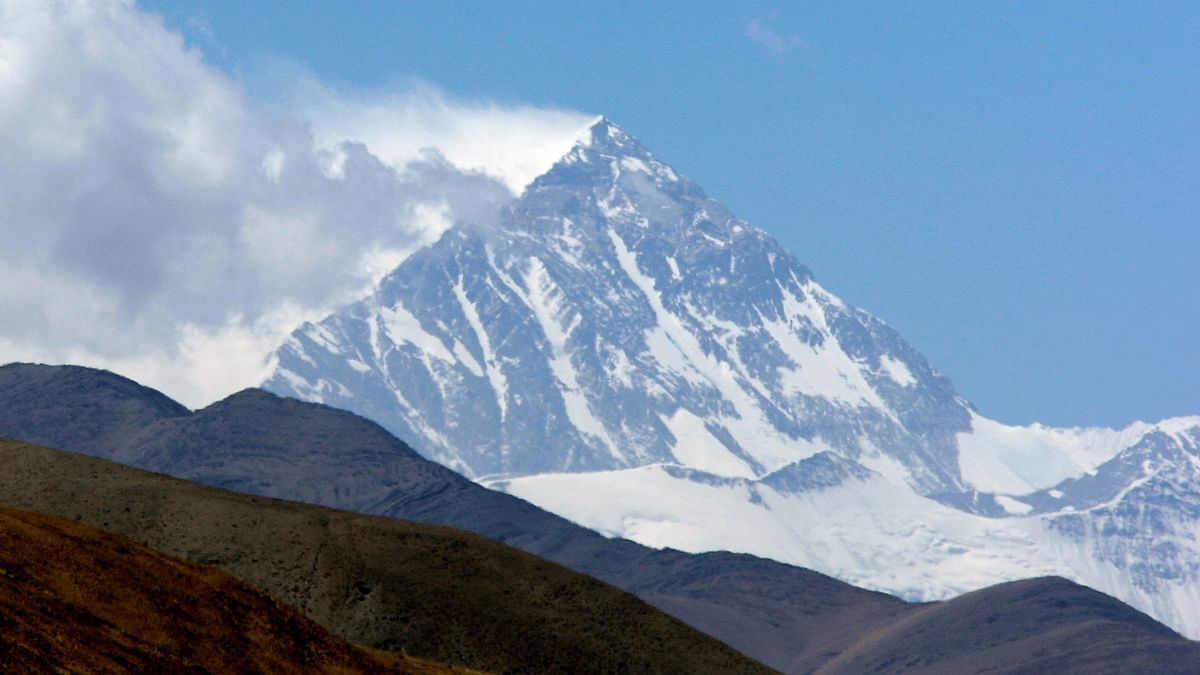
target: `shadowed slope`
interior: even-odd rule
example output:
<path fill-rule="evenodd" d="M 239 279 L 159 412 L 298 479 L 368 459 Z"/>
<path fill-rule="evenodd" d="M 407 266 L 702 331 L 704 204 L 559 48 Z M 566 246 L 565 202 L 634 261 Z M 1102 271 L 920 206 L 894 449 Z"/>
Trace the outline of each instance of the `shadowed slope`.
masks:
<path fill-rule="evenodd" d="M 337 673 L 418 672 L 408 668 L 390 669 L 293 610 L 222 571 L 173 558 L 122 537 L 62 519 L 0 507 L 0 670 L 7 672 L 292 672 Z"/>
<path fill-rule="evenodd" d="M 842 654 L 821 668 L 818 673 L 910 672 L 951 675 L 961 673 L 1187 673 L 1200 672 L 1200 644 L 1184 640 L 1167 627 L 1111 597 L 1062 578 L 1050 577 L 998 584 L 942 603 L 931 603 L 886 626 L 864 634 Z"/>
<path fill-rule="evenodd" d="M 348 513 L 307 505 L 247 496 L 189 483 L 100 460 L 11 441 L 0 441 L 0 503 L 83 521 L 128 536 L 163 551 L 222 568 L 285 601 L 352 642 L 492 671 L 556 672 L 767 672 L 763 667 L 625 593 L 594 580 L 481 537 L 448 528 Z"/>
<path fill-rule="evenodd" d="M 860 589 L 819 573 L 746 555 L 719 552 L 694 555 L 671 550 L 658 551 L 624 540 L 611 540 L 517 498 L 485 488 L 421 456 L 377 424 L 347 412 L 250 389 L 188 415 L 163 414 L 130 435 L 121 410 L 140 407 L 140 397 L 162 396 L 128 381 L 124 388 L 135 401 L 104 402 L 111 414 L 90 422 L 127 432 L 107 435 L 111 445 L 72 445 L 71 411 L 97 407 L 95 381 L 124 378 L 100 370 L 12 363 L 0 368 L 0 434 L 106 458 L 197 482 L 257 494 L 461 528 L 510 545 L 616 585 L 760 661 L 779 669 L 798 662 L 811 670 L 839 651 L 851 636 L 838 626 L 870 626 L 903 612 L 908 606 L 895 597 Z M 23 397 L 31 397 L 58 422 L 39 426 L 32 435 L 21 413 L 9 408 L 8 386 L 19 386 Z M 49 382 L 41 389 L 25 386 L 28 381 Z"/>
<path fill-rule="evenodd" d="M 0 435 L 93 455 L 108 456 L 126 440 L 154 421 L 191 414 L 188 409 L 157 391 L 110 372 L 77 366 L 44 366 L 29 364 L 10 364 L 0 368 L 0 396 L 3 400 L 3 409 L 0 413 L 4 430 Z"/>

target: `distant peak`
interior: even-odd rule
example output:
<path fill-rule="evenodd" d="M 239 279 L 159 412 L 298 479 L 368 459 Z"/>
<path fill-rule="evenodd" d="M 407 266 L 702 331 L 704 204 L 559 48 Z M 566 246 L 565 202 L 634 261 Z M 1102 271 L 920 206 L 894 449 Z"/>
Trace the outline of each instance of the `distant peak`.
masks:
<path fill-rule="evenodd" d="M 628 134 L 614 122 L 605 116 L 601 115 L 597 119 L 589 128 L 590 137 L 595 139 L 629 138 Z"/>
<path fill-rule="evenodd" d="M 676 182 L 680 177 L 669 167 L 655 159 L 652 153 L 638 140 L 606 116 L 601 115 L 580 135 L 574 146 L 555 163 L 548 171 L 537 178 L 527 189 L 542 186 L 576 182 L 582 176 L 587 175 L 595 179 L 612 181 L 623 171 L 639 171 L 663 181 Z"/>
<path fill-rule="evenodd" d="M 585 147 L 603 154 L 618 155 L 645 155 L 649 153 L 641 143 L 613 121 L 602 115 L 589 127 L 588 132 L 575 147 Z"/>
<path fill-rule="evenodd" d="M 607 127 L 616 126 L 606 115 L 598 115 L 588 129 L 590 135 L 602 131 L 607 134 Z"/>

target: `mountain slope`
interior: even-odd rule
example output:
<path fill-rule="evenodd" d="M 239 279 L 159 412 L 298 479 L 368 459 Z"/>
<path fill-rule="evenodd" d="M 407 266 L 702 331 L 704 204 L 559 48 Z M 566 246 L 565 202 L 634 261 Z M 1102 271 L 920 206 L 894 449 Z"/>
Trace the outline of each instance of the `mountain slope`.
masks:
<path fill-rule="evenodd" d="M 1144 471 L 1105 471 L 1102 482 L 1085 478 L 1127 451 L 1128 466 L 1157 465 L 1154 437 L 1165 432 L 1176 456 L 1199 459 L 1188 434 L 1200 432 L 1200 417 L 1114 430 L 1006 426 L 982 416 L 911 346 L 886 324 L 835 297 L 769 235 L 743 222 L 615 125 L 602 118 L 565 157 L 530 185 L 495 228 L 461 223 L 391 272 L 370 296 L 294 333 L 277 352 L 278 366 L 265 389 L 345 408 L 377 421 L 428 456 L 494 488 L 506 490 L 581 524 L 652 546 L 747 552 L 801 565 L 914 600 L 931 600 L 1030 575 L 1062 574 L 1111 592 L 1194 636 L 1200 636 L 1200 572 L 1192 563 L 1200 535 L 1150 498 L 1169 491 L 1184 514 L 1200 508 L 1187 482 L 1139 489 Z M 1140 539 L 1138 515 L 1151 509 L 1163 523 L 1152 547 Z M 1071 500 L 1055 501 L 1062 482 L 1075 481 Z M 1126 504 L 1112 515 L 1099 508 L 1115 499 Z"/>
<path fill-rule="evenodd" d="M 918 609 L 901 619 L 863 636 L 843 653 L 819 669 L 817 673 L 865 673 L 916 672 L 952 675 L 962 673 L 1078 673 L 1092 675 L 1100 673 L 1193 673 L 1200 645 L 1179 640 L 1172 631 L 1105 595 L 1060 578 L 1038 578 L 998 585 Z M 1036 623 L 1030 621 L 1031 616 L 1039 617 Z"/>
<path fill-rule="evenodd" d="M 11 364 L 0 369 L 0 390 L 3 394 L 4 435 L 66 448 L 89 454 L 112 453 L 124 440 L 154 421 L 191 414 L 189 410 L 161 393 L 110 372 L 75 366 L 44 368 Z"/>
<path fill-rule="evenodd" d="M 153 440 L 123 446 L 141 462 L 175 463 L 174 470 L 209 483 L 239 484 L 256 493 L 273 495 L 308 494 L 357 510 L 370 505 L 379 512 L 463 527 L 528 550 L 637 593 L 643 599 L 775 667 L 792 673 L 810 672 L 831 661 L 855 642 L 923 609 L 890 596 L 864 591 L 811 571 L 751 556 L 717 552 L 693 555 L 671 550 L 655 551 L 628 541 L 607 539 L 503 493 L 489 491 L 419 456 L 371 422 L 349 413 L 251 390 L 182 418 L 166 417 L 148 426 L 144 436 Z M 73 387 L 49 387 L 47 397 L 25 388 L 22 395 L 36 397 L 34 409 L 67 410 L 88 405 L 93 388 L 85 380 L 117 377 L 100 371 L 17 364 L 0 367 L 0 385 L 15 385 L 34 373 L 38 378 L 74 380 Z M 0 490 L 35 500 L 77 504 L 95 481 L 62 481 L 53 477 L 62 471 L 43 465 L 28 466 L 29 481 L 0 480 Z M 1014 623 L 1033 635 L 1055 622 L 1046 609 L 1016 613 Z M 830 465 L 807 472 L 829 484 L 849 475 Z M 120 429 L 122 405 L 114 405 L 96 424 Z M 19 422 L 7 418 L 6 386 L 0 386 L 0 433 Z M 71 430 L 56 424 L 38 431 L 42 437 L 71 436 Z M 1135 639 L 1145 617 L 1132 612 L 1129 629 Z M 1113 654 L 1113 668 L 1144 653 Z M 958 643 L 955 658 L 971 653 L 972 643 Z M 1033 658 L 1033 653 L 1014 650 L 1003 658 Z M 310 475 L 321 475 L 326 488 L 315 491 Z M 1074 619 L 1083 624 L 1097 617 L 1083 612 Z M 108 472 L 121 473 L 118 466 L 97 464 Z M 107 516 L 119 515 L 120 508 L 109 508 Z M 921 656 L 914 646 L 905 656 Z M 1192 644 L 1176 638 L 1177 646 Z"/>
<path fill-rule="evenodd" d="M 417 442 L 424 453 L 471 476 L 524 475 L 549 472 L 611 470 L 667 461 L 726 476 L 760 477 L 830 446 L 855 459 L 890 463 L 924 493 L 962 489 L 955 455 L 954 435 L 969 430 L 969 409 L 947 382 L 888 326 L 832 297 L 778 242 L 742 221 L 666 165 L 614 124 L 602 119 L 574 149 L 528 188 L 499 227 L 485 230 L 462 224 L 388 274 L 375 294 L 320 323 L 302 326 L 278 353 L 279 368 L 264 388 L 354 410 Z"/>
<path fill-rule="evenodd" d="M 72 521 L 0 507 L 0 670 L 7 672 L 291 672 L 336 673 L 426 672 L 410 668 L 392 670 L 286 606 L 224 572 L 171 557 L 128 540 Z"/>
<path fill-rule="evenodd" d="M 898 598 L 859 589 L 815 572 L 748 556 L 717 552 L 696 556 L 674 551 L 657 551 L 628 541 L 608 539 L 514 497 L 482 487 L 422 457 L 374 423 L 346 412 L 249 389 L 207 408 L 182 417 L 167 415 L 108 447 L 92 449 L 91 454 L 210 485 L 242 489 L 250 493 L 463 528 L 516 547 L 616 585 L 754 657 L 773 665 L 788 664 L 800 654 L 811 654 L 819 664 L 849 638 L 850 629 L 886 619 L 906 607 Z M 135 401 L 97 400 L 98 384 L 121 378 L 108 372 L 82 368 L 11 364 L 0 367 L 0 437 L 25 428 L 25 441 L 72 450 L 71 410 L 96 409 L 96 418 L 86 422 L 107 429 L 129 429 L 122 411 L 138 407 Z M 30 431 L 25 408 L 10 404 L 9 392 L 20 395 L 26 407 L 44 411 L 45 425 Z M 135 389 L 130 381 L 125 389 L 133 396 L 159 396 L 155 391 Z M 44 392 L 24 385 L 30 382 L 47 382 Z"/>
<path fill-rule="evenodd" d="M 222 568 L 281 599 L 352 642 L 495 672 L 769 672 L 726 646 L 610 586 L 478 536 L 448 528 L 341 512 L 302 504 L 253 497 L 197 485 L 96 459 L 12 441 L 0 441 L 0 503 L 72 519 L 119 533 L 163 551 Z"/>

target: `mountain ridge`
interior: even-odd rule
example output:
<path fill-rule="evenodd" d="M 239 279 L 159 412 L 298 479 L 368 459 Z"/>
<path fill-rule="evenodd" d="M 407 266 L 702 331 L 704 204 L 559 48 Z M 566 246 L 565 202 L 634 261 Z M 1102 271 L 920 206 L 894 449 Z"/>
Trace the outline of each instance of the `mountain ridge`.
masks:
<path fill-rule="evenodd" d="M 421 438 L 424 453 L 470 476 L 520 475 L 555 470 L 609 470 L 665 460 L 758 476 L 816 452 L 811 411 L 846 410 L 822 440 L 857 458 L 864 450 L 857 436 L 876 432 L 892 450 L 911 459 L 905 467 L 914 483 L 940 491 L 962 488 L 950 450 L 953 433 L 968 430 L 968 409 L 946 381 L 884 324 L 848 306 L 816 284 L 810 272 L 768 235 L 740 220 L 606 119 L 523 193 L 501 226 L 480 234 L 471 225 L 454 228 L 385 277 L 374 296 L 339 315 L 297 331 L 278 354 L 280 367 L 263 388 L 357 410 L 409 439 Z M 812 368 L 835 393 L 814 392 L 796 373 Z M 523 457 L 553 442 L 563 459 L 551 467 L 545 457 Z M 798 345 L 811 356 L 801 365 L 780 348 Z M 904 396 L 904 387 L 915 371 L 927 385 Z M 721 340 L 709 336 L 713 327 L 743 326 Z M 887 360 L 867 351 L 866 346 L 888 344 Z M 894 409 L 879 396 L 900 396 L 905 404 Z M 759 299 L 749 306 L 737 297 L 747 291 Z M 707 276 L 684 280 L 680 268 Z M 680 456 L 700 444 L 706 452 Z M 840 355 L 831 367 L 821 355 Z M 889 394 L 878 394 L 868 379 Z"/>
<path fill-rule="evenodd" d="M 189 415 L 197 420 L 167 417 L 150 425 L 154 433 L 135 433 L 122 447 L 137 462 L 164 461 L 172 473 L 213 485 L 234 484 L 259 495 L 303 497 L 347 508 L 461 527 L 551 559 L 629 590 L 653 605 L 775 667 L 790 672 L 810 672 L 848 648 L 851 641 L 920 609 L 891 596 L 855 588 L 822 574 L 753 556 L 723 552 L 689 554 L 671 550 L 652 550 L 629 541 L 607 539 L 510 496 L 489 491 L 416 454 L 376 424 L 343 411 L 251 390 Z M 22 421 L 6 399 L 8 392 L 20 391 L 28 410 L 41 410 L 40 443 L 52 443 L 55 437 L 77 438 L 69 426 L 78 409 L 92 409 L 102 427 L 127 428 L 120 411 L 138 408 L 125 402 L 95 400 L 106 389 L 92 386 L 91 379 L 119 377 L 97 371 L 26 365 L 0 366 L 0 435 Z M 37 481 L 0 480 L 0 491 L 41 500 L 61 492 L 54 504 L 70 504 L 91 488 L 74 489 L 43 467 L 28 472 Z M 1030 630 L 1049 618 L 1037 612 L 1056 610 L 1052 606 L 1013 617 Z M 49 397 L 21 385 L 33 372 L 43 380 L 65 379 L 46 387 Z M 398 463 L 396 474 L 381 472 L 369 462 L 388 456 Z M 299 476 L 316 475 L 331 489 L 315 494 Z M 353 488 L 368 474 L 376 487 Z M 1017 645 L 1005 658 L 1032 653 Z M 971 650 L 970 642 L 954 647 L 959 657 Z M 1103 638 L 1106 643 L 1121 640 L 1122 629 Z M 411 478 L 387 486 L 388 475 Z M 0 468 L 12 472 L 17 464 L 7 460 Z M 78 479 L 94 474 L 93 470 L 72 473 Z M 253 463 L 238 463 L 247 454 L 255 454 Z M 110 447 L 100 452 L 112 455 L 120 450 Z M 129 449 L 134 440 L 147 445 Z"/>
<path fill-rule="evenodd" d="M 746 555 L 713 553 L 697 556 L 675 551 L 656 551 L 629 541 L 611 540 L 517 498 L 488 490 L 437 464 L 424 459 L 377 424 L 347 412 L 250 389 L 182 418 L 166 417 L 135 431 L 111 447 L 89 449 L 87 454 L 103 458 L 123 456 L 130 465 L 213 486 L 373 514 L 457 527 L 494 539 L 618 586 L 684 621 L 771 665 L 792 662 L 802 653 L 815 660 L 846 637 L 826 626 L 880 620 L 905 606 L 898 598 L 851 587 L 826 575 Z M 58 441 L 78 438 L 70 428 L 79 409 L 109 406 L 97 422 L 115 429 L 128 429 L 120 414 L 127 404 L 97 401 L 90 379 L 120 377 L 101 371 L 20 364 L 0 365 L 0 437 L 23 425 L 28 409 L 41 409 L 41 428 L 21 440 L 74 451 Z M 52 395 L 42 398 L 21 385 L 34 372 L 65 380 L 48 388 Z M 26 407 L 9 406 L 8 393 L 20 392 Z M 822 609 L 813 615 L 813 602 Z"/>
<path fill-rule="evenodd" d="M 263 388 L 355 411 L 378 422 L 446 466 L 606 533 L 691 551 L 726 549 L 773 557 L 916 600 L 944 598 L 1000 581 L 1038 574 L 1066 575 L 1116 594 L 1192 635 L 1200 635 L 1200 612 L 1194 609 L 1200 573 L 1187 560 L 1200 544 L 1184 520 L 1152 504 L 1127 506 L 1125 518 L 1152 508 L 1174 548 L 1139 545 L 1132 525 L 1103 526 L 1108 516 L 1091 512 L 1100 494 L 1065 501 L 1053 496 L 1130 449 L 1129 467 L 1155 462 L 1154 425 L 1133 425 L 1123 430 L 1011 427 L 983 417 L 920 353 L 885 323 L 835 297 L 768 234 L 744 222 L 606 118 L 547 172 L 533 181 L 494 228 L 459 225 L 391 271 L 371 296 L 295 331 L 276 354 L 278 367 Z M 769 474 L 824 453 L 856 464 L 878 480 L 849 469 L 838 487 L 821 478 L 763 481 Z M 1124 500 L 1191 492 L 1182 473 L 1174 479 L 1103 469 Z M 835 556 L 809 543 L 800 516 L 841 519 L 825 532 Z M 691 517 L 706 501 L 749 520 L 719 528 Z M 890 510 L 903 503 L 912 516 L 865 537 L 859 530 L 879 527 L 864 505 Z M 1170 436 L 1181 458 L 1198 456 L 1186 432 Z M 890 507 L 856 486 L 872 481 L 895 500 Z M 1160 576 L 1124 574 L 1123 569 L 1172 570 Z M 1115 543 L 1092 535 L 1109 530 L 1123 533 Z M 1160 487 L 1132 489 L 1143 478 Z M 970 533 L 996 531 L 995 542 Z"/>
<path fill-rule="evenodd" d="M 733 649 L 609 585 L 509 547 L 461 530 L 236 493 L 188 482 L 91 457 L 0 439 L 0 503 L 82 522 L 127 536 L 164 552 L 221 568 L 289 604 L 347 640 L 385 651 L 403 653 L 492 672 L 771 672 Z"/>

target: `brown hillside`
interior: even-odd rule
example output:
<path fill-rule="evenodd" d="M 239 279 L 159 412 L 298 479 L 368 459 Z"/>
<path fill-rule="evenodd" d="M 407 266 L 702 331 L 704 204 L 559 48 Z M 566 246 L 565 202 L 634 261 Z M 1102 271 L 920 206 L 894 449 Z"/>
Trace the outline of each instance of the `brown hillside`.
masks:
<path fill-rule="evenodd" d="M 387 667 L 295 611 L 220 570 L 177 559 L 102 530 L 58 518 L 0 507 L 0 671 L 106 673 L 137 672 L 259 672 L 370 673 L 419 671 L 399 664 Z"/>
<path fill-rule="evenodd" d="M 353 643 L 495 672 L 589 673 L 761 673 L 769 670 L 632 596 L 603 583 L 490 540 L 458 530 L 239 494 L 202 486 L 92 458 L 10 441 L 0 441 L 0 504 L 71 518 L 128 536 L 163 551 L 222 568 L 286 602 Z"/>

